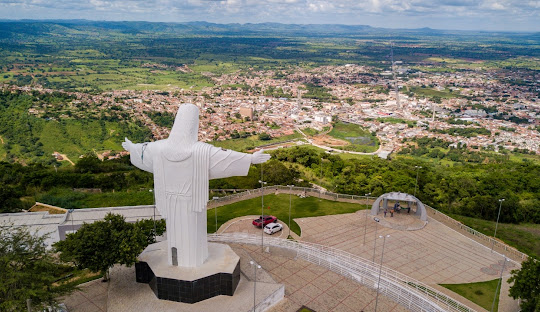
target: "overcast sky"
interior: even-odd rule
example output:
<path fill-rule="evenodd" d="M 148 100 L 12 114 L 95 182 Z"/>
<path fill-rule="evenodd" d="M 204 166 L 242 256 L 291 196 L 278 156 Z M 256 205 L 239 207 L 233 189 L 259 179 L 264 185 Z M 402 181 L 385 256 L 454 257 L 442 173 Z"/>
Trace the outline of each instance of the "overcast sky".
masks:
<path fill-rule="evenodd" d="M 305 24 L 353 24 L 392 28 L 414 28 L 429 27 L 439 29 L 493 30 L 512 31 L 540 31 L 540 0 L 330 0 L 326 1 L 316 0 L 0 0 L 0 19 L 81 19 L 98 20 L 176 22 L 203 21 L 219 23 L 252 23 L 271 22 Z"/>

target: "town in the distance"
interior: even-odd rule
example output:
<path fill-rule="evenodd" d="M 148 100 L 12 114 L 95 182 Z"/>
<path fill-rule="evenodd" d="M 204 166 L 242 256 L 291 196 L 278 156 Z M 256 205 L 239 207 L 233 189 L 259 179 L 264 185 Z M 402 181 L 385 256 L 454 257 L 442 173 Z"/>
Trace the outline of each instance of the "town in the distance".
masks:
<path fill-rule="evenodd" d="M 474 70 L 434 73 L 429 70 L 433 65 L 428 57 L 424 71 L 397 60 L 393 69 L 389 60 L 380 60 L 388 65 L 388 70 L 381 71 L 377 68 L 355 64 L 336 66 L 321 66 L 310 69 L 291 67 L 278 70 L 251 70 L 218 75 L 209 72 L 204 73 L 215 85 L 194 90 L 171 86 L 168 91 L 156 90 L 135 91 L 131 90 L 108 91 L 97 94 L 61 91 L 73 96 L 73 100 L 64 106 L 46 104 L 33 106 L 29 112 L 37 117 L 57 120 L 71 116 L 98 115 L 103 111 L 130 115 L 148 127 L 156 139 L 166 138 L 172 124 L 171 117 L 169 127 L 153 121 L 146 113 L 151 112 L 166 116 L 174 115 L 180 103 L 194 103 L 201 108 L 200 141 L 219 141 L 242 138 L 262 133 L 268 134 L 268 139 L 292 135 L 298 131 L 308 139 L 297 143 L 310 143 L 336 152 L 347 151 L 347 141 L 329 137 L 332 122 L 340 121 L 359 125 L 376 135 L 380 143 L 376 150 L 367 152 L 386 158 L 389 154 L 410 149 L 417 138 L 432 138 L 448 142 L 451 147 L 461 146 L 478 151 L 540 153 L 538 83 L 534 73 L 525 71 L 495 71 L 483 67 L 481 62 L 473 62 Z M 3 88 L 50 93 L 57 91 L 39 86 L 5 86 Z M 106 151 L 105 157 L 113 158 L 125 152 Z M 167 66 L 156 63 L 145 63 L 143 67 L 160 68 Z M 190 71 L 188 64 L 173 70 Z M 531 82 L 532 86 L 515 83 L 517 81 Z M 313 129 L 304 134 L 304 128 Z"/>
<path fill-rule="evenodd" d="M 366 25 L 250 23 L 240 24 L 94 21 L 90 20 L 0 20 L 0 311 L 99 312 L 149 311 L 358 312 L 421 312 L 540 311 L 540 39 L 538 31 L 467 31 L 424 28 L 379 28 Z M 208 9 L 250 3 L 249 8 L 301 7 L 318 2 L 321 9 L 340 6 L 354 11 L 357 5 L 336 1 L 201 1 L 188 1 L 189 8 Z M 91 1 L 88 7 L 99 5 L 99 13 L 130 11 L 137 1 Z M 21 12 L 44 4 L 35 0 L 32 5 L 0 4 L 0 17 L 3 8 L 20 7 Z M 449 1 L 444 10 L 469 10 L 472 5 Z M 164 13 L 172 2 L 157 1 Z M 380 6 L 393 9 L 395 2 L 382 1 Z M 71 0 L 61 1 L 65 11 Z"/>

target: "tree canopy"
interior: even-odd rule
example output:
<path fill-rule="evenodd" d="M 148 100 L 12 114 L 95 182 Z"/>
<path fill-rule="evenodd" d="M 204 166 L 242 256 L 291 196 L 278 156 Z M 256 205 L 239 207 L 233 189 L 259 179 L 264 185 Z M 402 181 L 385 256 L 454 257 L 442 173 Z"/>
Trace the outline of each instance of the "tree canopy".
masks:
<path fill-rule="evenodd" d="M 521 303 L 520 306 L 523 312 L 531 312 L 540 311 L 540 261 L 532 256 L 527 261 L 523 262 L 520 270 L 512 270 L 512 275 L 508 282 L 513 284 L 510 288 L 510 295 L 515 299 L 521 299 Z"/>
<path fill-rule="evenodd" d="M 130 223 L 126 222 L 123 216 L 109 213 L 103 220 L 88 224 L 85 223 L 77 232 L 67 235 L 66 239 L 58 242 L 54 245 L 57 251 L 61 253 L 60 258 L 65 261 L 71 261 L 80 267 L 87 268 L 94 272 L 102 272 L 105 277 L 109 268 L 116 264 L 121 264 L 129 266 L 133 265 L 136 261 L 138 256 L 148 244 L 154 242 L 153 223 L 151 220 L 142 220 L 135 223 Z M 161 220 L 156 222 L 156 235 L 162 235 L 165 229 L 165 222 Z"/>
<path fill-rule="evenodd" d="M 73 284 L 57 282 L 69 266 L 59 263 L 52 255 L 51 251 L 47 250 L 45 242 L 46 236 L 39 236 L 31 233 L 24 227 L 0 226 L 0 311 L 21 311 L 26 310 L 26 300 L 31 298 L 33 309 L 42 310 L 48 306 L 53 306 L 57 297 L 70 293 L 75 288 Z"/>

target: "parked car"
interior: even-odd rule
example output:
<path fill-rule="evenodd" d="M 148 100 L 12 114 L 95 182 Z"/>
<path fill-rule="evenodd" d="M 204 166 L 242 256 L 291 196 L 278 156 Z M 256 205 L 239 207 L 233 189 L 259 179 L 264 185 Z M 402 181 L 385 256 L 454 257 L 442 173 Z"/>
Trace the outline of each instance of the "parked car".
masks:
<path fill-rule="evenodd" d="M 277 222 L 277 217 L 273 216 L 268 216 L 264 215 L 255 220 L 251 223 L 257 227 L 261 227 L 264 225 L 268 225 L 266 224 Z"/>
<path fill-rule="evenodd" d="M 282 230 L 283 228 L 283 226 L 281 224 L 277 223 L 268 223 L 264 228 L 264 232 L 270 235 L 271 235 Z"/>

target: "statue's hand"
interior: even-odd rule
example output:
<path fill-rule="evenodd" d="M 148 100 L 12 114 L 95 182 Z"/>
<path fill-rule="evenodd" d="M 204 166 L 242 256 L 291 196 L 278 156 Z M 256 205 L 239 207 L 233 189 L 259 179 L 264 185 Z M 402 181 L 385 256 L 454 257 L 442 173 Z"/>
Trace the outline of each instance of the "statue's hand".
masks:
<path fill-rule="evenodd" d="M 254 164 L 258 164 L 263 163 L 267 161 L 271 158 L 271 155 L 263 153 L 264 150 L 262 149 L 252 154 L 252 158 L 251 163 Z"/>
<path fill-rule="evenodd" d="M 132 144 L 132 142 L 126 137 L 124 142 L 122 142 L 122 146 L 125 150 L 129 152 Z"/>

